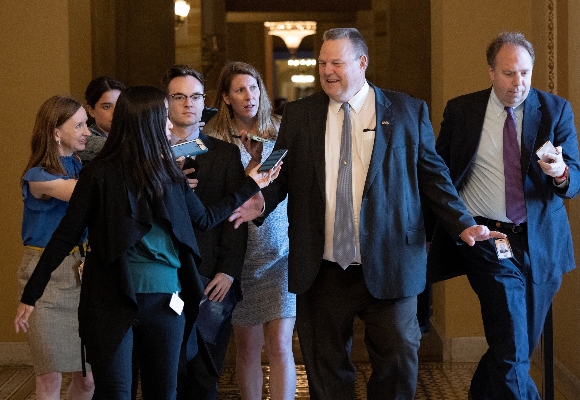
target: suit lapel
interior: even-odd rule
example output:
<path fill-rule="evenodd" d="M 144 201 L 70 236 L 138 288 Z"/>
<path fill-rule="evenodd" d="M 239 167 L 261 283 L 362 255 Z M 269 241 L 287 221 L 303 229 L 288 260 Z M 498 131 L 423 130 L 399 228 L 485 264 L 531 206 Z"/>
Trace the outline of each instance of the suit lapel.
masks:
<path fill-rule="evenodd" d="M 204 164 L 208 167 L 214 163 L 214 159 L 219 156 L 218 152 L 211 150 L 215 147 L 214 145 L 214 141 L 208 136 L 204 134 L 200 130 L 199 136 L 199 140 L 200 138 L 209 150 L 205 153 L 201 154 L 196 157 L 197 161 Z M 198 182 L 197 190 L 202 191 L 208 179 L 199 179 Z M 202 170 L 201 165 L 199 170 Z"/>
<path fill-rule="evenodd" d="M 460 187 L 464 178 L 470 167 L 475 157 L 480 142 L 488 103 L 492 88 L 478 92 L 473 96 L 465 97 L 466 104 L 465 113 L 462 117 L 465 125 L 465 130 L 461 133 L 463 137 L 461 144 L 461 151 L 455 151 L 458 149 L 452 149 L 452 153 L 450 156 L 455 166 L 451 174 L 455 187 Z"/>
<path fill-rule="evenodd" d="M 521 146 L 521 163 L 523 178 L 524 183 L 530 163 L 532 155 L 535 151 L 534 147 L 536 140 L 542 115 L 540 109 L 540 105 L 536 91 L 532 87 L 524 103 L 524 112 L 522 125 Z"/>
<path fill-rule="evenodd" d="M 376 124 L 375 138 L 369 167 L 363 192 L 363 199 L 366 195 L 370 187 L 378 172 L 381 170 L 393 127 L 396 123 L 396 118 L 390 107 L 391 103 L 387 98 L 382 91 L 371 85 L 371 87 L 375 92 Z"/>
<path fill-rule="evenodd" d="M 328 110 L 329 98 L 324 92 L 320 92 L 321 100 L 314 102 L 315 105 L 309 111 L 310 115 L 308 119 L 311 122 L 308 130 L 310 139 L 311 155 L 313 160 L 315 160 L 315 172 L 318 184 L 323 198 L 326 199 L 325 166 L 325 147 L 326 125 Z"/>

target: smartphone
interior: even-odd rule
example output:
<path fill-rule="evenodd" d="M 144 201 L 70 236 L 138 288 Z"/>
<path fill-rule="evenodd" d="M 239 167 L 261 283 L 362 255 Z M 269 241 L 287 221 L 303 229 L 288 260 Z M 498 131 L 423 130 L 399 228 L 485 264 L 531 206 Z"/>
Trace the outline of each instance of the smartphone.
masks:
<path fill-rule="evenodd" d="M 197 160 L 191 157 L 186 157 L 186 158 L 183 165 L 182 170 L 193 168 L 195 169 L 195 171 L 188 174 L 186 176 L 191 179 L 197 179 L 197 177 L 199 169 L 200 164 Z"/>
<path fill-rule="evenodd" d="M 266 172 L 274 168 L 279 165 L 279 164 L 286 155 L 288 150 L 284 149 L 280 149 L 272 152 L 262 164 L 258 170 L 258 172 Z"/>
<path fill-rule="evenodd" d="M 536 153 L 540 160 L 544 161 L 542 162 L 550 163 L 554 161 L 554 156 L 559 154 L 556 149 L 550 141 L 546 141 L 536 152 Z"/>
<path fill-rule="evenodd" d="M 270 141 L 271 140 L 262 137 L 258 135 L 251 134 L 247 134 L 247 137 L 252 140 L 261 142 L 265 143 L 269 143 Z"/>
<path fill-rule="evenodd" d="M 175 158 L 182 157 L 180 156 L 191 157 L 197 155 L 202 154 L 208 151 L 208 149 L 200 139 L 196 139 L 194 140 L 172 145 L 171 148 Z"/>

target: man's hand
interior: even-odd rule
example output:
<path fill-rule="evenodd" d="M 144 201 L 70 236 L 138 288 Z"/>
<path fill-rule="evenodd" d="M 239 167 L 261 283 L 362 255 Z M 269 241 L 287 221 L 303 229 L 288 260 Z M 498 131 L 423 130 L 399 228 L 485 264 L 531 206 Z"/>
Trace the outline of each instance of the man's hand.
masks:
<path fill-rule="evenodd" d="M 221 302 L 225 297 L 232 284 L 231 278 L 227 275 L 223 273 L 217 273 L 213 279 L 209 283 L 204 290 L 204 294 L 208 296 L 209 300 L 213 302 Z"/>
<path fill-rule="evenodd" d="M 475 225 L 465 229 L 460 235 L 460 238 L 466 243 L 470 246 L 474 245 L 476 241 L 483 241 L 492 238 L 505 238 L 506 235 L 497 231 L 490 231 L 487 226 L 483 225 Z"/>
<path fill-rule="evenodd" d="M 17 334 L 21 328 L 26 333 L 29 327 L 28 320 L 30 315 L 34 309 L 34 306 L 27 305 L 23 303 L 19 303 L 14 321 L 15 329 Z"/>
<path fill-rule="evenodd" d="M 182 170 L 183 173 L 186 177 L 188 184 L 193 191 L 197 186 L 198 184 L 198 179 L 194 178 L 195 179 L 189 178 L 187 178 L 187 175 L 194 172 L 195 170 L 195 168 L 190 168 Z"/>
<path fill-rule="evenodd" d="M 250 221 L 256 218 L 261 215 L 264 205 L 264 198 L 261 192 L 259 192 L 256 194 L 237 209 L 236 209 L 228 219 L 229 222 L 234 222 L 234 228 L 238 228 L 242 223 Z"/>
<path fill-rule="evenodd" d="M 183 156 L 181 156 L 175 159 L 176 163 L 180 170 L 181 168 L 182 170 L 185 161 L 185 157 Z"/>
<path fill-rule="evenodd" d="M 549 157 L 549 162 L 545 162 L 541 160 L 538 160 L 538 163 L 545 174 L 549 175 L 550 177 L 555 178 L 562 176 L 565 172 L 566 166 L 562 156 L 562 146 L 556 146 L 557 154 L 545 154 L 546 157 Z M 562 180 L 555 183 L 560 183 L 564 181 Z"/>

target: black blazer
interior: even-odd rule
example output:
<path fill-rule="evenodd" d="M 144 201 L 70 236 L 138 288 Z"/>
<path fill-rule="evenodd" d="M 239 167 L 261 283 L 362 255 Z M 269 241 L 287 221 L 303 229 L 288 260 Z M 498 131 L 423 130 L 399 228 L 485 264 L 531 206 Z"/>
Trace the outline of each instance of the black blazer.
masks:
<path fill-rule="evenodd" d="M 245 174 L 239 149 L 236 145 L 200 133 L 200 138 L 210 151 L 195 157 L 199 164 L 198 178 L 199 182 L 194 191 L 204 204 L 212 204 L 218 201 L 226 195 L 235 191 L 245 179 Z M 203 231 L 194 228 L 196 238 L 203 261 L 198 267 L 199 274 L 212 280 L 218 272 L 224 273 L 239 281 L 246 252 L 248 234 L 246 222 L 237 229 L 234 229 L 233 223 L 226 220 L 209 230 Z"/>
<path fill-rule="evenodd" d="M 375 140 L 363 194 L 360 219 L 360 251 L 366 285 L 372 295 L 380 299 L 398 298 L 417 295 L 424 290 L 426 279 L 426 242 L 422 206 L 428 206 L 442 221 L 455 238 L 466 228 L 476 224 L 465 208 L 449 178 L 447 167 L 435 151 L 435 139 L 425 102 L 406 95 L 370 86 L 375 93 L 376 123 Z M 287 104 L 284 111 L 276 147 L 289 149 L 279 177 L 263 192 L 266 204 L 265 216 L 288 194 L 289 240 L 289 291 L 299 294 L 305 292 L 315 280 L 323 257 L 325 217 L 325 135 L 329 98 L 323 91 L 309 97 Z"/>
<path fill-rule="evenodd" d="M 203 289 L 196 267 L 201 261 L 192 226 L 202 229 L 209 229 L 230 215 L 233 211 L 260 189 L 251 178 L 247 177 L 237 192 L 208 207 L 204 206 L 185 181 L 167 185 L 163 202 L 151 207 L 143 200 L 137 201 L 126 167 L 119 161 L 98 160 L 90 163 L 81 172 L 66 213 L 47 246 L 35 270 L 25 288 L 22 303 L 33 305 L 42 294 L 52 272 L 79 241 L 87 226 L 90 240 L 85 263 L 79 309 L 79 330 L 80 336 L 87 349 L 87 362 L 105 363 L 114 352 L 137 315 L 137 304 L 127 262 L 127 250 L 141 239 L 150 229 L 153 216 L 167 220 L 172 225 L 172 232 L 179 243 L 179 256 L 181 263 L 178 273 L 182 289 L 181 296 L 185 303 L 186 327 L 185 338 L 189 335 L 196 316 Z"/>

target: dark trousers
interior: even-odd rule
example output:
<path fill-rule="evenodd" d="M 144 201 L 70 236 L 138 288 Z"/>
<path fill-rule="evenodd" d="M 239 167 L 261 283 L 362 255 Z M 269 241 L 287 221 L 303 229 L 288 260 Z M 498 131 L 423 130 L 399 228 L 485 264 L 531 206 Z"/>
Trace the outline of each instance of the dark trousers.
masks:
<path fill-rule="evenodd" d="M 417 296 L 390 300 L 380 300 L 373 297 L 368 291 L 365 284 L 361 266 L 351 266 L 344 270 L 338 264 L 324 261 L 314 283 L 306 293 L 297 296 L 297 326 L 300 343 L 305 363 L 311 400 L 331 400 L 354 399 L 355 383 L 355 369 L 350 360 L 350 352 L 352 344 L 354 317 L 358 316 L 365 323 L 365 342 L 373 370 L 367 386 L 367 399 L 384 399 L 413 400 L 416 390 L 418 367 L 418 351 L 421 335 L 416 315 L 417 311 Z"/>
<path fill-rule="evenodd" d="M 183 339 L 185 320 L 184 315 L 177 315 L 169 306 L 171 294 L 137 294 L 138 310 L 137 317 L 132 326 L 127 332 L 121 343 L 110 361 L 104 365 L 91 364 L 95 383 L 95 393 L 93 399 L 106 400 L 127 400 L 131 399 L 133 356 L 133 349 L 135 348 L 139 364 L 141 376 L 141 387 L 144 400 L 152 400 L 175 399 L 176 395 L 178 359 Z"/>
<path fill-rule="evenodd" d="M 535 400 L 541 398 L 529 373 L 531 355 L 539 342 L 546 316 L 553 298 L 561 283 L 561 277 L 551 281 L 540 283 L 533 283 L 530 265 L 527 237 L 525 233 L 514 233 L 508 230 L 500 230 L 508 236 L 514 257 L 499 261 L 492 240 L 477 243 L 474 247 L 462 246 L 461 251 L 468 269 L 467 276 L 472 287 L 479 298 L 485 334 L 489 348 L 480 361 L 472 380 L 470 394 L 474 400 L 500 399 L 505 400 L 516 399 Z"/>
<path fill-rule="evenodd" d="M 227 325 L 221 334 L 220 339 L 216 345 L 208 342 L 203 342 L 201 336 L 197 334 L 197 352 L 193 358 L 188 361 L 186 356 L 187 352 L 185 348 L 181 352 L 179 364 L 177 400 L 216 400 L 217 396 L 219 376 L 216 372 L 221 372 L 227 349 L 231 332 L 230 318 Z M 191 335 L 196 335 L 195 328 Z"/>
<path fill-rule="evenodd" d="M 183 346 L 179 362 L 177 400 L 215 400 L 217 396 L 219 376 L 221 373 L 232 329 L 231 318 L 234 307 L 240 297 L 240 293 L 238 287 L 232 287 L 222 302 L 212 302 L 207 299 L 201 303 L 198 317 L 193 330 L 187 342 Z"/>

